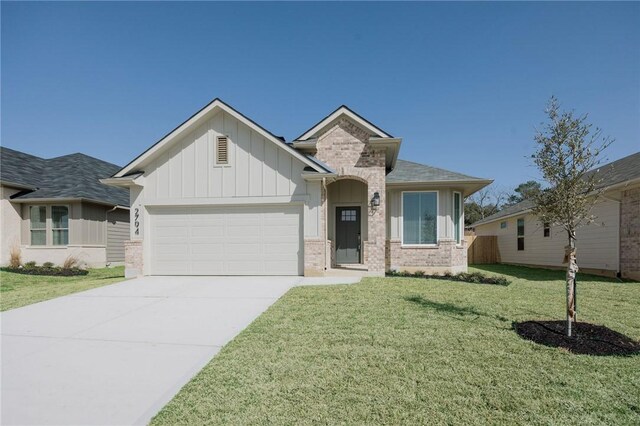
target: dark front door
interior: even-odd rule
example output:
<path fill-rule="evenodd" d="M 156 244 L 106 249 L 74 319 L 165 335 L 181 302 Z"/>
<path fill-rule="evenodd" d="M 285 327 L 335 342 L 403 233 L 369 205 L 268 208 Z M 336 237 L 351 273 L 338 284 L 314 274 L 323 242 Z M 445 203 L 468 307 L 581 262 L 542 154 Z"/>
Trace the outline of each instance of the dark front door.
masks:
<path fill-rule="evenodd" d="M 349 264 L 360 263 L 361 239 L 360 233 L 361 229 L 360 207 L 336 207 L 336 224 L 335 228 L 336 236 L 336 263 L 341 264 Z"/>

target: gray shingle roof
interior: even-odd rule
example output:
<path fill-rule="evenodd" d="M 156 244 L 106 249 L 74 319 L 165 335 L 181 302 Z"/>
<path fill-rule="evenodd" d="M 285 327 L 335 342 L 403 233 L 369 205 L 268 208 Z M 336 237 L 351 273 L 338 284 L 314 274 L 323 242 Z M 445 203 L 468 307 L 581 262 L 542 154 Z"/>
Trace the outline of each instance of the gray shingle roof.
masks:
<path fill-rule="evenodd" d="M 62 198 L 67 199 L 81 198 L 98 202 L 124 206 L 129 206 L 129 190 L 108 186 L 99 182 L 100 179 L 109 177 L 119 170 L 119 166 L 79 153 L 49 159 L 45 159 L 0 146 L 0 180 L 32 187 L 34 190 L 15 197 L 22 200 L 29 199 Z"/>
<path fill-rule="evenodd" d="M 640 178 L 640 152 L 638 152 L 610 163 L 601 166 L 587 173 L 589 175 L 597 173 L 602 180 L 597 186 L 597 188 L 604 188 L 628 181 Z M 471 225 L 471 227 L 495 221 L 508 216 L 529 210 L 533 207 L 533 202 L 529 200 L 524 201 L 504 209 L 494 214 Z"/>
<path fill-rule="evenodd" d="M 475 180 L 482 181 L 485 179 L 470 176 L 455 172 L 418 163 L 398 159 L 394 170 L 387 174 L 386 179 L 386 183 L 421 182 L 444 181 L 473 181 Z"/>

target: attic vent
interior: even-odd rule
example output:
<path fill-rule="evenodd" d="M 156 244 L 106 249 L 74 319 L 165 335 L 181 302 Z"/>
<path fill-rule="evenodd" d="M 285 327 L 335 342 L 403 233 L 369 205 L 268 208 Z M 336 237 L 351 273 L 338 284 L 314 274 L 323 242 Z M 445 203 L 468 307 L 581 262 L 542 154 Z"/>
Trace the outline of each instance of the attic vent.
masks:
<path fill-rule="evenodd" d="M 216 164 L 228 164 L 228 136 L 217 136 L 216 153 Z"/>

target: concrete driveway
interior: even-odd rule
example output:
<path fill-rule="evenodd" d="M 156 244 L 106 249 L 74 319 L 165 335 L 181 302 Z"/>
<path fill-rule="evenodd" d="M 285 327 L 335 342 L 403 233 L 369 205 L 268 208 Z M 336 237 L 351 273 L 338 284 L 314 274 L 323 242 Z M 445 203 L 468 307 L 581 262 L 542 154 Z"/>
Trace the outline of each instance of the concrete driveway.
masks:
<path fill-rule="evenodd" d="M 346 282 L 342 279 L 305 281 L 302 277 L 146 277 L 70 295 L 1 313 L 1 367 L 1 421 L 3 425 L 20 424 L 107 424 L 111 425 L 146 424 L 179 390 L 196 373 L 228 342 L 294 285 Z"/>

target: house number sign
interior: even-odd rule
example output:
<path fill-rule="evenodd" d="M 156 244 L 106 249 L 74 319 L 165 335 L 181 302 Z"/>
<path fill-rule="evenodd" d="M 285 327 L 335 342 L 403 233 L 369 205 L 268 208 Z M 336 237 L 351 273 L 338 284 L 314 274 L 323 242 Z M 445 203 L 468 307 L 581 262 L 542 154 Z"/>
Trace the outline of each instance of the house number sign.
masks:
<path fill-rule="evenodd" d="M 140 235 L 140 231 L 139 212 L 139 208 L 135 208 L 134 213 L 134 233 L 136 236 Z"/>

